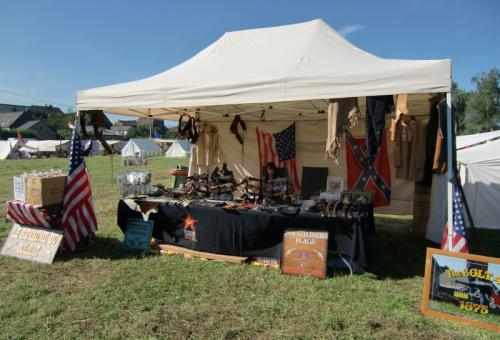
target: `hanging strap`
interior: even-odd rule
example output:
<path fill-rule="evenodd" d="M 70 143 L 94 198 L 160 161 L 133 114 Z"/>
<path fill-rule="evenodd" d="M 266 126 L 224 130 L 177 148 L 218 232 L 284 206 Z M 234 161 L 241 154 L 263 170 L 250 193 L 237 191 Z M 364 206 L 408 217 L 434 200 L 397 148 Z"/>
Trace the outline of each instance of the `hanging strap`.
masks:
<path fill-rule="evenodd" d="M 238 128 L 238 124 L 243 129 L 241 130 L 246 131 L 246 123 L 241 119 L 240 115 L 236 115 L 233 120 L 229 128 L 231 133 L 235 135 L 235 136 L 241 145 L 243 145 L 243 139 L 239 132 Z"/>

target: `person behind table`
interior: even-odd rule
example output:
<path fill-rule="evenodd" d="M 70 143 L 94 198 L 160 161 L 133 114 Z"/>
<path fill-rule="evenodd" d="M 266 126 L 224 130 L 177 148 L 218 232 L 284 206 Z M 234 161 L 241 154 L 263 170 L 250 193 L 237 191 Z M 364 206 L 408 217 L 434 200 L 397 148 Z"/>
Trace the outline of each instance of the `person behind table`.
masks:
<path fill-rule="evenodd" d="M 262 180 L 262 186 L 263 198 L 272 200 L 274 199 L 272 190 L 273 186 L 273 180 L 277 178 L 278 178 L 277 172 L 277 168 L 273 161 L 266 164 Z"/>

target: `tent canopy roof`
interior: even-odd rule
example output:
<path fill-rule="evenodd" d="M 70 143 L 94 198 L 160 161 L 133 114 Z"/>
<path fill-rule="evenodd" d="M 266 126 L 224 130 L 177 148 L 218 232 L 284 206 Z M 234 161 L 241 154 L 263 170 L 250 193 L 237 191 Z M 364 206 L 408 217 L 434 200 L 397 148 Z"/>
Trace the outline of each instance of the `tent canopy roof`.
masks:
<path fill-rule="evenodd" d="M 474 146 L 494 139 L 500 138 L 500 129 L 495 131 L 487 132 L 475 134 L 459 136 L 456 137 L 456 141 L 457 149 L 462 149 L 468 147 Z"/>
<path fill-rule="evenodd" d="M 320 19 L 307 22 L 275 27 L 229 32 L 190 59 L 160 74 L 140 80 L 80 91 L 77 94 L 77 110 L 101 109 L 107 112 L 144 117 L 151 116 L 166 119 L 176 119 L 181 112 L 198 112 L 201 118 L 212 119 L 243 112 L 258 112 L 271 108 L 284 115 L 308 111 L 315 113 L 325 108 L 325 99 L 404 93 L 421 93 L 448 92 L 451 88 L 451 60 L 399 60 L 379 58 L 356 47 Z"/>

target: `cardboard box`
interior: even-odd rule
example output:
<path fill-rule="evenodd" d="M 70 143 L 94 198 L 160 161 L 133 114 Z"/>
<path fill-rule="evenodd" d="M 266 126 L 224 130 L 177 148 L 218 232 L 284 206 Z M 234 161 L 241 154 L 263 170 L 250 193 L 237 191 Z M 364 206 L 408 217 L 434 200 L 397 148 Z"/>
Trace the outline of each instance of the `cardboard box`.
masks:
<path fill-rule="evenodd" d="M 64 196 L 64 190 L 67 176 L 56 176 L 58 177 L 38 178 L 28 178 L 26 182 L 26 202 L 36 205 L 42 206 L 46 206 L 62 204 Z"/>
<path fill-rule="evenodd" d="M 15 200 L 25 201 L 26 199 L 26 179 L 21 177 L 15 177 L 17 176 L 13 177 L 13 196 Z"/>

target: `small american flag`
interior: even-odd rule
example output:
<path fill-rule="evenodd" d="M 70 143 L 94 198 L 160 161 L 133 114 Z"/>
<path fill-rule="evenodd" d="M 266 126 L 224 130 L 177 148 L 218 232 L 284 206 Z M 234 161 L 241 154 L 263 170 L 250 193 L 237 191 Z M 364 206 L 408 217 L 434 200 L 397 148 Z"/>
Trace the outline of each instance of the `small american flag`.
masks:
<path fill-rule="evenodd" d="M 17 129 L 17 136 L 18 142 L 21 147 L 24 147 L 25 146 L 25 142 L 24 139 L 21 134 L 19 129 Z"/>
<path fill-rule="evenodd" d="M 64 247 L 68 250 L 74 250 L 81 239 L 94 233 L 97 228 L 97 224 L 92 199 L 92 193 L 85 165 L 81 143 L 77 129 L 73 129 L 70 150 L 70 164 L 68 177 L 64 193 L 62 226 L 64 229 Z"/>
<path fill-rule="evenodd" d="M 466 237 L 463 209 L 463 205 L 460 192 L 457 187 L 455 183 L 453 185 L 453 230 L 450 238 L 449 235 L 448 225 L 445 227 L 441 244 L 441 248 L 448 251 L 457 252 L 468 253 L 468 243 Z"/>
<path fill-rule="evenodd" d="M 272 162 L 280 168 L 287 168 L 288 178 L 291 184 L 293 193 L 299 192 L 301 188 L 296 168 L 295 128 L 295 123 L 294 123 L 282 131 L 275 134 L 265 133 L 257 128 L 256 129 L 259 154 L 260 170 L 268 163 Z"/>

